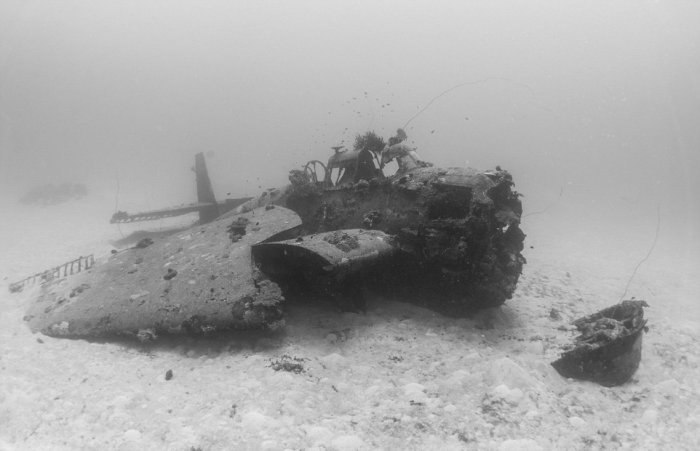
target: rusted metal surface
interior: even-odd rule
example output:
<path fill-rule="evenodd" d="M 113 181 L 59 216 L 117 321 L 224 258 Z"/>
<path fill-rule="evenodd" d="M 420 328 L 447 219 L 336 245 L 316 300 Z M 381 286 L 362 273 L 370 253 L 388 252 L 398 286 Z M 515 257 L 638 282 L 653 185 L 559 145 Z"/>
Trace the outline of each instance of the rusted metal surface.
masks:
<path fill-rule="evenodd" d="M 210 203 L 202 202 L 192 203 L 180 206 L 135 213 L 131 214 L 123 211 L 119 211 L 113 214 L 110 223 L 124 223 L 148 221 L 171 217 L 175 217 L 191 213 L 199 212 L 205 209 L 215 207 L 222 214 L 234 209 L 253 198 L 249 197 L 244 197 L 246 198 L 227 199 L 223 202 L 220 202 L 215 205 Z"/>
<path fill-rule="evenodd" d="M 329 159 L 326 168 L 326 175 L 324 178 L 324 186 L 327 188 L 345 186 L 355 183 L 362 179 L 369 180 L 378 176 L 383 176 L 382 170 L 375 166 L 373 154 L 368 150 L 361 149 L 343 150 L 338 149 Z"/>
<path fill-rule="evenodd" d="M 365 309 L 365 289 L 376 286 L 378 279 L 374 276 L 390 270 L 401 252 L 392 237 L 383 232 L 375 230 L 348 229 L 310 235 L 282 241 L 256 244 L 252 250 L 254 259 L 260 270 L 281 286 L 287 295 L 298 298 L 303 298 L 309 295 L 319 295 L 334 302 L 340 309 L 353 310 Z"/>
<path fill-rule="evenodd" d="M 522 209 L 519 194 L 513 190 L 512 176 L 502 169 L 480 171 L 469 168 L 453 168 L 419 167 L 405 173 L 341 186 L 325 187 L 300 177 L 290 176 L 291 185 L 275 192 L 275 196 L 265 194 L 241 206 L 240 210 L 263 204 L 283 205 L 299 214 L 303 221 L 299 236 L 352 229 L 379 230 L 391 237 L 401 256 L 374 274 L 367 273 L 360 282 L 397 299 L 410 300 L 450 315 L 470 314 L 477 308 L 499 306 L 512 296 L 525 261 L 521 253 L 525 235 L 520 228 Z M 333 288 L 327 287 L 326 291 L 332 294 Z"/>
<path fill-rule="evenodd" d="M 580 333 L 571 350 L 564 352 L 560 358 L 551 364 L 562 376 L 596 382 L 604 386 L 616 386 L 625 383 L 634 375 L 640 363 L 643 334 L 646 328 L 643 308 L 649 306 L 644 300 L 628 300 L 573 322 Z"/>
<path fill-rule="evenodd" d="M 423 299 L 430 295 L 430 307 L 452 314 L 464 314 L 475 308 L 500 305 L 513 294 L 525 260 L 522 254 L 524 235 L 519 226 L 522 209 L 518 193 L 512 190 L 512 178 L 507 171 L 498 170 L 482 172 L 466 168 L 449 168 L 421 167 L 391 177 L 358 182 L 349 186 L 326 189 L 313 184 L 294 183 L 277 202 L 297 212 L 303 220 L 302 235 L 328 231 L 361 228 L 379 230 L 393 237 L 403 256 L 397 269 L 388 268 L 381 284 L 389 286 L 390 294 Z"/>
<path fill-rule="evenodd" d="M 275 242 L 261 243 L 253 246 L 253 256 L 262 271 L 273 276 L 279 271 L 302 274 L 306 273 L 327 274 L 351 273 L 359 270 L 365 265 L 394 255 L 398 250 L 390 236 L 380 231 L 356 229 L 343 230 L 316 234 L 299 238 Z"/>
<path fill-rule="evenodd" d="M 194 170 L 196 174 L 196 181 L 198 202 L 209 204 L 199 210 L 199 214 L 200 224 L 204 224 L 212 221 L 218 217 L 220 213 L 214 194 L 212 185 L 209 177 L 204 154 L 200 152 L 195 157 L 195 165 Z"/>
<path fill-rule="evenodd" d="M 371 156 L 362 160 L 368 166 L 335 186 L 319 179 L 310 169 L 290 171 L 291 186 L 269 190 L 243 203 L 212 222 L 168 237 L 151 239 L 148 244 L 117 253 L 105 265 L 98 265 L 89 277 L 78 277 L 46 288 L 27 316 L 31 328 L 48 334 L 76 336 L 118 334 L 151 336 L 164 332 L 206 332 L 220 329 L 265 327 L 281 322 L 284 297 L 304 299 L 310 292 L 328 298 L 343 308 L 364 309 L 365 292 L 374 291 L 452 315 L 470 314 L 477 308 L 499 306 L 512 296 L 525 260 L 522 255 L 524 234 L 520 229 L 521 204 L 509 173 L 503 170 L 481 171 L 465 168 L 439 169 L 425 162 L 387 178 L 377 171 Z M 342 165 L 358 163 L 365 148 L 350 158 Z M 211 204 L 195 205 L 199 211 Z"/>
<path fill-rule="evenodd" d="M 119 211 L 113 214 L 110 223 L 125 223 L 147 221 L 179 216 L 191 213 L 198 212 L 204 208 L 211 207 L 211 204 L 207 203 L 192 203 L 181 206 L 147 211 L 130 214 L 123 211 Z"/>
<path fill-rule="evenodd" d="M 167 333 L 201 333 L 230 329 L 249 329 L 273 327 L 282 321 L 282 294 L 278 286 L 272 282 L 251 263 L 251 245 L 301 224 L 295 212 L 279 207 L 253 210 L 234 218 L 239 223 L 246 223 L 235 243 L 226 232 L 233 220 L 223 219 L 161 239 L 156 239 L 148 246 L 131 248 L 113 255 L 105 262 L 95 265 L 90 274 L 79 274 L 61 283 L 47 285 L 28 312 L 26 318 L 31 329 L 55 336 L 90 336 L 123 335 L 146 337 Z"/>

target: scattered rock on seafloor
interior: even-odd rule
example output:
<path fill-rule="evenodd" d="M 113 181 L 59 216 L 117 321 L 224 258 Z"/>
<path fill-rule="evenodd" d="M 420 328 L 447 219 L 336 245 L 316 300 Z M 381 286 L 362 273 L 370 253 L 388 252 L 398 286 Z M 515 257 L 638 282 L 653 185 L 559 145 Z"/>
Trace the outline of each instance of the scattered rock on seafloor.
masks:
<path fill-rule="evenodd" d="M 276 371 L 284 371 L 293 373 L 298 374 L 305 372 L 304 363 L 303 361 L 307 359 L 286 355 L 288 354 L 283 354 L 280 358 L 275 360 L 271 360 L 270 365 L 271 368 Z"/>
<path fill-rule="evenodd" d="M 647 330 L 643 309 L 649 306 L 644 300 L 627 300 L 588 316 L 575 320 L 573 324 L 581 334 L 575 339 L 574 348 L 564 353 L 551 365 L 564 377 L 593 381 L 607 387 L 621 385 L 628 381 L 636 371 L 640 363 L 643 332 Z"/>
<path fill-rule="evenodd" d="M 147 237 L 138 241 L 136 245 L 133 247 L 142 249 L 147 247 L 153 244 L 154 242 L 151 238 Z"/>

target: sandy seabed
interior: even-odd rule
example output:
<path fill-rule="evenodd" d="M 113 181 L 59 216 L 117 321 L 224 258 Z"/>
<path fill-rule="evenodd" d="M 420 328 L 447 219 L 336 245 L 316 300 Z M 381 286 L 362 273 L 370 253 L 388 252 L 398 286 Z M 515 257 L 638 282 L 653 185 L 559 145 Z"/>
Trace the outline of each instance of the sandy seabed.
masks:
<path fill-rule="evenodd" d="M 106 222 L 112 212 L 106 199 L 92 198 L 49 207 L 30 207 L 3 200 L 0 244 L 0 450 L 231 450 L 353 450 L 357 449 L 434 450 L 700 449 L 700 237 L 687 237 L 687 227 L 662 227 L 654 249 L 631 281 L 627 296 L 648 300 L 649 333 L 645 334 L 641 366 L 631 382 L 615 389 L 559 377 L 550 364 L 574 335 L 569 321 L 619 301 L 634 270 L 650 249 L 657 224 L 654 212 L 634 221 L 622 214 L 588 220 L 562 205 L 524 218 L 527 264 L 514 297 L 499 309 L 488 310 L 470 319 L 449 318 L 409 304 L 372 298 L 366 314 L 341 313 L 329 305 L 290 305 L 285 330 L 271 334 L 251 333 L 222 334 L 207 338 L 165 337 L 151 343 L 57 339 L 30 332 L 22 318 L 36 288 L 10 295 L 8 283 L 82 255 L 106 256 L 121 232 Z M 561 319 L 551 318 L 552 308 L 560 313 Z"/>

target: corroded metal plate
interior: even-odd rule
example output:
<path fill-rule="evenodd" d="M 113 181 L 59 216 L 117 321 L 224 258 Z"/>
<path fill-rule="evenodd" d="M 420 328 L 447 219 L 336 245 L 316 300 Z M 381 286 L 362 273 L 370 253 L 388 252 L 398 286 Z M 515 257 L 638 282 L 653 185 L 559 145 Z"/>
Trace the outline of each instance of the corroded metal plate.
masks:
<path fill-rule="evenodd" d="M 164 332 L 171 333 L 185 332 L 198 333 L 224 329 L 244 329 L 273 327 L 283 319 L 280 304 L 283 298 L 279 287 L 255 269 L 251 259 L 251 245 L 299 225 L 301 221 L 297 214 L 285 208 L 270 206 L 256 209 L 240 215 L 226 217 L 153 242 L 145 247 L 136 247 L 118 252 L 103 262 L 98 261 L 90 271 L 43 287 L 41 293 L 29 309 L 26 318 L 32 330 L 55 336 L 137 335 L 144 338 Z"/>

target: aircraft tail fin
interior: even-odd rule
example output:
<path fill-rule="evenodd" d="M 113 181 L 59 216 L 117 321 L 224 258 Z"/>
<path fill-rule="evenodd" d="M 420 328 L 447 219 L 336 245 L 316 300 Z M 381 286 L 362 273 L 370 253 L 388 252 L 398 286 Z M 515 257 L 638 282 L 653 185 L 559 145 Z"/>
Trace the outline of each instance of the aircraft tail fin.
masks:
<path fill-rule="evenodd" d="M 195 167 L 197 191 L 198 202 L 203 203 L 209 203 L 213 205 L 205 207 L 199 210 L 200 223 L 207 223 L 212 221 L 219 216 L 219 211 L 207 169 L 204 154 L 200 152 L 195 155 Z"/>

